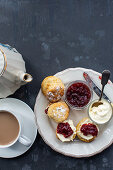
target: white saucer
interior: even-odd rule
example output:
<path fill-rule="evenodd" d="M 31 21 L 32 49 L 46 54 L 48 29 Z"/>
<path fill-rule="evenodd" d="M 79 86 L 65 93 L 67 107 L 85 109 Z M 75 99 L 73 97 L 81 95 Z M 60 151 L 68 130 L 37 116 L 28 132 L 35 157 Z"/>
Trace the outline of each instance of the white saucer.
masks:
<path fill-rule="evenodd" d="M 31 141 L 32 142 L 30 146 L 28 147 L 27 147 L 23 145 L 17 141 L 14 145 L 8 148 L 0 149 L 0 157 L 5 158 L 11 158 L 19 156 L 26 152 L 31 147 L 35 140 L 37 133 L 37 129 L 35 120 L 35 116 L 34 113 L 28 105 L 21 101 L 17 99 L 12 98 L 8 98 L 6 99 L 1 99 L 0 102 L 0 109 L 5 109 L 12 110 L 14 113 L 19 114 L 20 114 L 21 119 L 22 123 L 22 134 L 28 137 Z"/>

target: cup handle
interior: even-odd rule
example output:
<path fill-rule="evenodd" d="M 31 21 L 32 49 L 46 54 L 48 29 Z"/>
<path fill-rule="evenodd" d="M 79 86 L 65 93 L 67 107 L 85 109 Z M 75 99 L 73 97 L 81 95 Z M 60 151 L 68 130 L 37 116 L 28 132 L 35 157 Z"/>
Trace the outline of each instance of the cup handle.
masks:
<path fill-rule="evenodd" d="M 28 147 L 31 145 L 31 140 L 25 136 L 23 135 L 21 135 L 18 140 L 20 143 Z"/>

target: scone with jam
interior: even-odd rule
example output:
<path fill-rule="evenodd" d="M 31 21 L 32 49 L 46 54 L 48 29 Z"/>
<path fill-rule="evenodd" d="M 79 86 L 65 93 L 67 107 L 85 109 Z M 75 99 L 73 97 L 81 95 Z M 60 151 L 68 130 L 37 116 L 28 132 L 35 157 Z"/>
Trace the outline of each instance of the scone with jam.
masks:
<path fill-rule="evenodd" d="M 63 142 L 67 142 L 72 141 L 75 139 L 76 135 L 76 127 L 74 125 L 72 120 L 67 120 L 63 122 L 58 124 L 56 131 L 56 137 Z"/>
<path fill-rule="evenodd" d="M 98 126 L 92 122 L 89 118 L 85 117 L 87 118 L 83 118 L 78 124 L 76 128 L 77 128 L 77 135 L 79 139 L 85 142 L 90 142 L 94 140 L 97 136 L 99 131 Z"/>

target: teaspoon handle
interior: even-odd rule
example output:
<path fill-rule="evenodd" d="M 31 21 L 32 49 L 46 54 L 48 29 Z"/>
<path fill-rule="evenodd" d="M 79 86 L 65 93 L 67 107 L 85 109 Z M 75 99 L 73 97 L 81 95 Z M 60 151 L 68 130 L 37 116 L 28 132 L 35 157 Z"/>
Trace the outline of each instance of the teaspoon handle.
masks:
<path fill-rule="evenodd" d="M 102 80 L 101 78 L 102 89 L 101 94 L 99 100 L 100 101 L 102 97 L 105 85 L 107 84 L 110 76 L 110 71 L 108 70 L 104 70 L 102 73 Z"/>
<path fill-rule="evenodd" d="M 105 85 L 103 85 L 102 88 L 101 94 L 99 100 L 100 102 L 103 94 L 103 92 Z"/>
<path fill-rule="evenodd" d="M 107 84 L 110 76 L 110 71 L 108 70 L 104 70 L 102 73 L 101 85 L 102 84 L 104 86 Z"/>

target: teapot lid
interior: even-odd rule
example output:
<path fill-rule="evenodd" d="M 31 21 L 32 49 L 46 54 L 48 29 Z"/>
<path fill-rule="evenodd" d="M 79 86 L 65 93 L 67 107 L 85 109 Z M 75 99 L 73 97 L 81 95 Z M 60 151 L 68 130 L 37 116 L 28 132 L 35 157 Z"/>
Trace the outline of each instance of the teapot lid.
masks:
<path fill-rule="evenodd" d="M 7 62 L 6 61 L 6 57 L 3 51 L 0 49 L 0 76 L 3 74 L 6 68 Z"/>

